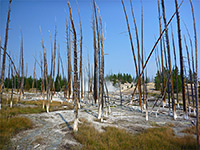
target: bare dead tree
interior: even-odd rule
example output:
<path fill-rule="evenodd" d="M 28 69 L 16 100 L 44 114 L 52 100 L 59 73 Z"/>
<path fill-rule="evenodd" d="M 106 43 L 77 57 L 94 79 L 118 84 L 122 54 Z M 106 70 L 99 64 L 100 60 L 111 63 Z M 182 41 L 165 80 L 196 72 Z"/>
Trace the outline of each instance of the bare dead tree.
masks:
<path fill-rule="evenodd" d="M 74 114 L 75 116 L 73 129 L 74 131 L 78 131 L 78 90 L 77 92 L 78 88 L 78 77 L 77 62 L 77 45 L 76 32 L 72 16 L 72 13 L 70 4 L 68 1 L 68 5 L 70 14 L 70 18 L 73 32 L 74 40 L 73 40 L 74 56 Z"/>
<path fill-rule="evenodd" d="M 66 92 L 68 96 L 68 100 L 70 99 L 71 93 L 71 85 L 72 81 L 71 76 L 71 40 L 70 25 L 70 21 L 68 24 L 67 18 L 66 16 L 66 34 L 67 48 L 67 52 L 68 66 L 68 79 L 67 88 L 67 92 Z"/>
<path fill-rule="evenodd" d="M 104 39 L 105 41 L 104 37 L 102 24 L 102 20 L 100 15 L 100 11 L 98 7 L 99 24 L 100 34 L 101 53 L 100 68 L 101 66 L 100 71 L 100 91 L 98 92 L 102 92 L 100 94 L 100 100 L 101 106 L 100 104 L 101 109 L 101 113 L 100 111 L 101 117 L 101 121 L 103 121 L 104 101 Z"/>
<path fill-rule="evenodd" d="M 83 52 L 82 45 L 83 38 L 82 33 L 82 25 L 81 20 L 80 13 L 78 5 L 78 2 L 77 4 L 78 14 L 79 18 L 80 32 L 80 40 L 79 38 L 80 46 L 80 63 L 79 67 L 80 67 L 79 73 L 80 87 L 79 85 L 80 96 L 79 100 L 82 99 L 83 99 L 83 76 L 82 73 L 83 75 L 82 70 L 82 64 L 83 66 L 82 61 L 82 50 Z"/>
<path fill-rule="evenodd" d="M 22 30 L 21 32 L 21 44 L 20 48 L 21 54 L 20 53 L 21 57 L 21 86 L 20 97 L 21 99 L 23 94 L 24 96 L 24 90 L 23 92 L 24 84 L 24 64 L 23 51 L 23 39 Z"/>
<path fill-rule="evenodd" d="M 195 86 L 193 89 L 193 85 L 195 77 L 194 71 L 195 73 L 194 63 L 193 48 L 192 40 L 188 29 L 185 23 L 184 24 L 184 20 L 183 22 L 185 27 L 189 38 L 191 51 L 192 63 L 192 69 L 190 71 L 191 75 L 192 73 L 191 82 L 191 86 L 192 96 L 193 108 L 193 112 L 195 116 L 196 114 L 194 100 L 194 90 Z"/>
<path fill-rule="evenodd" d="M 196 130 L 197 132 L 196 131 L 197 135 L 197 149 L 199 149 L 199 133 L 198 129 L 199 123 L 198 106 L 198 57 L 197 42 L 197 38 L 196 23 L 194 14 L 194 10 L 192 0 L 190 0 L 190 3 L 192 11 L 193 22 L 194 28 L 194 33 L 195 45 L 196 61 L 196 70 L 195 85 L 195 91 L 196 107 Z"/>
<path fill-rule="evenodd" d="M 51 46 L 51 63 L 50 74 L 49 78 L 50 77 L 49 81 L 50 83 L 49 82 L 50 86 L 50 95 L 52 101 L 52 86 L 53 88 L 52 83 L 53 69 L 54 58 L 53 49 L 53 44 L 51 34 L 51 33 L 49 30 L 49 34 Z"/>
<path fill-rule="evenodd" d="M 131 43 L 131 47 L 133 55 L 136 72 L 137 78 L 138 80 L 139 76 L 137 65 L 135 54 L 135 52 L 133 44 L 132 36 L 130 30 L 128 19 L 125 7 L 123 0 L 121 0 L 123 7 L 124 12 L 126 20 L 128 30 L 130 42 Z"/>
<path fill-rule="evenodd" d="M 139 38 L 138 33 L 137 26 L 133 10 L 132 1 L 133 0 L 130 0 L 131 8 L 132 16 L 134 21 L 135 31 L 137 43 L 138 55 L 138 69 L 137 67 L 138 71 L 138 78 L 137 76 L 138 85 L 139 99 L 139 105 L 142 112 L 142 106 L 141 93 L 142 95 L 141 90 L 141 76 L 139 76 L 140 72 L 140 60 L 141 62 L 140 57 L 140 53 L 139 42 Z"/>
<path fill-rule="evenodd" d="M 151 58 L 152 55 L 158 43 L 165 32 L 166 30 L 166 28 L 164 28 L 158 38 L 154 44 L 152 49 L 151 49 L 150 53 L 147 58 L 145 62 L 142 70 L 144 70 L 148 63 L 150 58 Z M 167 26 L 170 24 L 176 13 L 175 11 L 169 20 L 167 24 Z M 137 83 L 135 86 L 135 87 L 134 91 L 132 95 L 132 97 L 133 97 L 136 91 L 136 89 L 138 85 Z M 178 8 L 178 10 L 181 6 L 184 0 L 182 0 Z M 142 71 L 140 74 L 140 76 L 143 75 L 144 72 Z"/>
<path fill-rule="evenodd" d="M 35 73 L 36 67 L 36 57 L 35 60 L 33 73 L 33 76 L 32 87 L 33 90 L 35 82 L 35 77 L 36 71 Z"/>
<path fill-rule="evenodd" d="M 14 78 L 13 71 L 13 67 L 11 65 L 11 71 L 12 85 L 11 95 L 10 108 L 12 108 L 13 104 L 13 94 L 14 82 Z"/>
<path fill-rule="evenodd" d="M 40 27 L 41 37 L 41 42 L 43 51 L 44 59 L 44 76 L 46 80 L 46 94 L 47 98 L 46 109 L 47 113 L 49 113 L 49 109 L 50 105 L 49 96 L 50 91 L 48 79 L 48 73 L 47 64 L 46 51 L 43 40 L 41 28 Z"/>
<path fill-rule="evenodd" d="M 162 38 L 161 36 L 160 42 L 160 46 L 161 56 L 162 70 L 162 94 L 164 92 L 165 84 L 165 75 L 164 70 L 163 55 L 162 42 Z M 158 7 L 159 19 L 159 23 L 160 35 L 162 32 L 162 27 L 161 20 L 160 5 L 160 1 L 158 0 L 157 4 L 158 2 Z M 165 96 L 164 94 L 163 102 L 163 106 L 167 105 L 166 104 L 166 101 Z"/>
<path fill-rule="evenodd" d="M 5 41 L 3 51 L 3 59 L 2 66 L 1 70 L 2 69 L 1 73 L 1 77 L 0 90 L 1 95 L 3 92 L 3 86 L 4 78 L 5 70 L 6 56 L 7 45 L 8 39 L 8 32 L 9 28 L 10 18 L 11 4 L 12 0 L 9 0 L 9 6 L 7 20 L 6 26 Z M 0 109 L 1 111 L 2 99 L 2 95 L 0 98 Z"/>
<path fill-rule="evenodd" d="M 57 27 L 55 23 L 55 29 L 54 42 L 54 52 L 53 65 L 53 82 L 55 78 L 55 66 L 56 52 L 56 44 L 57 46 L 56 42 L 57 32 Z M 52 90 L 54 91 L 55 94 L 55 83 L 54 81 L 52 87 L 53 85 L 52 89 L 53 88 Z"/>
<path fill-rule="evenodd" d="M 177 104 L 179 108 L 179 103 L 178 90 L 178 71 L 177 64 L 176 55 L 175 42 L 174 41 L 173 28 L 171 23 L 171 32 L 172 38 L 173 48 L 174 54 L 175 68 L 175 74 L 176 78 L 175 76 L 176 80 L 176 94 Z"/>
<path fill-rule="evenodd" d="M 184 75 L 183 64 L 183 60 L 182 47 L 181 36 L 180 21 L 179 15 L 178 6 L 177 0 L 175 0 L 176 11 L 177 21 L 178 37 L 179 46 L 180 60 L 180 69 L 181 67 L 180 71 L 182 84 L 182 93 L 183 105 L 184 115 L 187 120 L 187 107 L 185 97 L 185 84 Z"/>
<path fill-rule="evenodd" d="M 169 40 L 167 25 L 165 14 L 165 9 L 164 0 L 161 0 L 163 14 L 163 18 L 166 30 L 165 32 L 166 40 L 168 54 L 168 58 L 169 70 L 171 81 L 171 85 L 170 89 L 171 88 L 172 100 L 172 104 L 173 116 L 175 120 L 177 118 L 176 111 L 176 107 L 174 99 L 174 95 L 173 82 L 172 70 L 171 65 L 170 49 Z"/>
<path fill-rule="evenodd" d="M 190 84 L 192 95 L 193 95 L 193 91 L 192 80 L 192 72 L 191 68 L 190 59 L 188 47 L 185 36 L 184 35 L 184 40 L 187 54 L 187 57 L 189 69 L 189 74 Z M 190 97 L 188 97 L 189 109 L 190 111 Z M 192 97 L 193 100 L 193 96 Z"/>
<path fill-rule="evenodd" d="M 99 40 L 98 42 L 98 46 L 97 48 L 96 42 L 96 38 L 95 23 L 95 19 L 96 21 L 96 26 L 97 34 L 97 38 L 99 37 L 98 26 L 97 18 L 96 9 L 95 1 L 93 0 L 93 23 L 92 21 L 93 27 L 93 38 L 94 54 L 94 88 L 93 86 L 94 90 L 94 97 L 95 105 L 98 98 L 98 92 L 99 94 L 98 89 L 98 56 L 99 48 L 98 50 L 99 46 Z"/>
<path fill-rule="evenodd" d="M 143 5 L 142 0 L 141 1 L 141 47 L 142 61 L 142 68 L 143 70 L 144 60 L 144 51 L 143 44 L 144 46 L 143 35 L 144 35 L 143 30 Z M 144 73 L 142 77 L 143 83 L 143 103 L 144 109 L 146 109 L 145 94 L 145 75 Z"/>

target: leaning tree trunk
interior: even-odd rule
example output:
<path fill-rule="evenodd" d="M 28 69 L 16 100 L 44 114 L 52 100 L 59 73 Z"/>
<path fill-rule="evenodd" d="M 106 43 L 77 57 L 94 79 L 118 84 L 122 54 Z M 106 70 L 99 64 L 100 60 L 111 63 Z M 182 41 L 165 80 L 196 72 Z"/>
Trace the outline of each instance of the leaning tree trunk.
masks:
<path fill-rule="evenodd" d="M 74 86 L 73 84 L 74 88 L 73 87 L 74 91 L 74 109 L 75 117 L 73 130 L 76 131 L 78 131 L 78 90 L 77 92 L 78 88 L 78 77 L 77 62 L 77 48 L 76 39 L 77 41 L 76 36 L 76 32 L 72 16 L 72 13 L 70 4 L 68 1 L 68 5 L 70 13 L 70 18 L 73 32 L 74 38 L 73 44 L 75 45 L 73 45 L 74 51 L 74 84 L 73 82 Z"/>
<path fill-rule="evenodd" d="M 142 95 L 141 88 L 141 83 L 140 68 L 140 60 L 141 62 L 140 57 L 140 53 L 139 42 L 139 38 L 138 33 L 137 26 L 133 10 L 132 1 L 133 0 L 130 0 L 131 5 L 131 9 L 132 15 L 134 21 L 135 31 L 137 42 L 138 56 L 138 79 L 137 77 L 138 85 L 139 99 L 139 105 L 142 112 L 142 104 L 141 93 Z"/>
<path fill-rule="evenodd" d="M 1 94 L 0 99 L 0 109 L 1 111 L 2 100 L 3 86 L 5 71 L 6 56 L 7 45 L 8 39 L 8 34 L 9 26 L 10 18 L 11 4 L 12 0 L 9 0 L 9 6 L 7 20 L 6 28 L 5 41 L 3 51 L 3 58 L 2 67 L 1 76 L 0 91 Z"/>
<path fill-rule="evenodd" d="M 138 70 L 136 59 L 135 52 L 134 48 L 133 43 L 132 37 L 130 29 L 127 15 L 125 7 L 123 0 L 121 0 L 124 12 L 126 20 L 128 30 L 130 42 L 133 55 L 135 67 L 136 71 L 137 79 L 139 79 L 139 75 Z M 136 91 L 135 89 L 134 91 Z M 133 94 L 134 96 L 134 93 Z"/>
<path fill-rule="evenodd" d="M 165 14 L 165 9 L 164 0 L 162 0 L 162 4 L 163 18 L 166 30 L 165 34 L 166 38 L 167 49 L 168 53 L 168 60 L 169 68 L 171 83 L 172 98 L 172 104 L 173 116 L 175 120 L 177 118 L 176 111 L 176 107 L 174 99 L 174 95 L 173 82 L 172 71 L 171 64 L 170 49 L 169 41 L 168 32 L 166 19 Z"/>

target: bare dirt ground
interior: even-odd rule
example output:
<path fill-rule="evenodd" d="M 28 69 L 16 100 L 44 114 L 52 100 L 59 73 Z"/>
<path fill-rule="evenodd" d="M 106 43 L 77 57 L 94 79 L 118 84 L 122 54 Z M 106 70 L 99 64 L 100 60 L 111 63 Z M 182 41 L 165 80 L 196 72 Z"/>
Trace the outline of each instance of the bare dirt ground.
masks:
<path fill-rule="evenodd" d="M 97 121 L 97 105 L 93 105 L 86 100 L 81 103 L 82 107 L 79 111 L 79 118 L 84 118 L 88 120 L 97 130 L 102 131 L 102 127 L 107 126 L 112 126 L 124 129 L 132 133 L 139 133 L 145 129 L 154 127 L 159 126 L 168 126 L 172 127 L 176 135 L 181 136 L 186 135 L 180 131 L 191 126 L 195 119 L 196 118 L 189 117 L 187 121 L 183 119 L 183 112 L 181 108 L 177 110 L 177 115 L 178 117 L 175 121 L 171 115 L 170 117 L 168 112 L 169 108 L 162 108 L 158 109 L 158 106 L 151 114 L 151 107 L 155 101 L 149 102 L 149 120 L 146 122 L 145 111 L 140 113 L 138 105 L 130 105 L 125 103 L 131 100 L 128 95 L 123 95 L 123 103 L 122 108 L 120 104 L 121 101 L 118 94 L 112 92 L 112 95 L 108 104 L 111 106 L 111 113 L 105 117 L 106 119 L 102 122 Z M 32 120 L 35 128 L 21 132 L 14 137 L 12 139 L 11 149 L 24 150 L 22 149 L 31 150 L 36 149 L 40 150 L 65 149 L 70 149 L 74 146 L 77 145 L 81 146 L 81 144 L 76 141 L 73 136 L 72 125 L 73 119 L 74 117 L 73 110 L 65 110 L 61 111 L 58 111 L 47 113 L 24 115 L 22 115 Z"/>

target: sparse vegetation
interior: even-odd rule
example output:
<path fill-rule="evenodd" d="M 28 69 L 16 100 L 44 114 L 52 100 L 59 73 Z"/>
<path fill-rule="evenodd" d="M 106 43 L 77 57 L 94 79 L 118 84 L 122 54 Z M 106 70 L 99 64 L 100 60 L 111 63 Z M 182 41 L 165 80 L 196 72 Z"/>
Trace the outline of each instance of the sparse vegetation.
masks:
<path fill-rule="evenodd" d="M 80 149 L 91 149 L 89 150 L 96 149 L 108 149 L 112 150 L 125 149 L 130 149 L 139 150 L 143 149 L 156 150 L 163 150 L 163 149 L 167 150 L 176 149 L 176 150 L 181 149 L 195 149 L 196 147 L 195 139 L 191 136 L 178 137 L 174 135 L 173 131 L 171 128 L 167 127 L 161 127 L 148 129 L 143 131 L 143 132 L 136 135 L 129 133 L 125 130 L 113 127 L 107 127 L 103 128 L 105 132 L 99 132 L 89 123 L 84 122 L 84 124 L 81 124 L 79 128 L 79 132 L 75 133 L 74 134 L 75 139 L 79 141 L 84 146 Z"/>

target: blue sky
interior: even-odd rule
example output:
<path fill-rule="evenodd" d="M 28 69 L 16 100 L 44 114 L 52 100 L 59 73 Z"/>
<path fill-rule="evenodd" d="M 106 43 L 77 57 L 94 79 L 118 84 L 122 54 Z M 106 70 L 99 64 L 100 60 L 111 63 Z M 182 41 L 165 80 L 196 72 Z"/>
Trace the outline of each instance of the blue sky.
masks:
<path fill-rule="evenodd" d="M 52 37 L 54 37 L 54 31 L 55 23 L 56 21 L 58 35 L 57 41 L 60 45 L 61 55 L 66 72 L 66 50 L 65 27 L 65 9 L 68 17 L 69 13 L 67 5 L 67 0 L 13 0 L 11 7 L 11 20 L 9 34 L 8 49 L 16 62 L 19 58 L 20 42 L 20 27 L 22 30 L 24 39 L 24 53 L 25 63 L 28 63 L 28 75 L 33 75 L 34 60 L 33 56 L 36 56 L 39 61 L 40 51 L 42 54 L 41 39 L 39 26 L 41 26 L 45 45 L 47 50 L 47 56 L 50 65 L 50 46 L 49 29 L 51 32 Z M 130 45 L 125 18 L 121 2 L 120 0 L 95 0 L 100 9 L 103 25 L 106 30 L 105 51 L 108 55 L 105 56 L 105 74 L 122 72 L 120 73 L 129 73 L 135 77 L 135 69 L 133 61 L 133 57 Z M 144 49 L 147 56 L 152 48 L 159 33 L 157 0 L 143 0 L 144 18 Z M 83 27 L 83 61 L 86 65 L 87 55 L 89 52 L 91 63 L 93 63 L 93 45 L 92 22 L 92 8 L 91 10 L 92 0 L 78 0 L 79 7 L 81 15 L 81 19 Z M 183 4 L 180 9 L 180 14 L 181 18 L 186 24 L 190 32 L 193 41 L 194 41 L 193 24 L 191 10 L 189 3 L 189 0 L 184 0 Z M 8 0 L 0 0 L 0 35 L 2 39 L 2 45 L 4 42 L 5 30 L 8 5 Z M 200 0 L 193 0 L 197 29 L 198 40 L 198 55 L 200 48 L 200 34 L 198 31 L 200 31 L 200 14 L 199 12 Z M 140 21 L 141 9 L 140 0 L 133 0 L 133 6 L 140 37 Z M 136 42 L 134 28 L 130 8 L 130 0 L 124 0 L 127 11 L 129 17 L 129 21 L 131 26 L 135 49 L 136 49 Z M 79 36 L 79 26 L 77 8 L 75 0 L 70 0 L 75 26 Z M 165 0 L 167 21 L 175 11 L 174 0 Z M 153 55 L 148 64 L 148 76 L 153 77 L 157 71 L 155 60 L 155 55 Z M 175 17 L 172 22 L 174 32 L 176 47 L 176 51 L 178 59 L 178 66 L 179 64 L 179 55 L 176 19 Z M 187 35 L 183 22 L 181 22 L 182 35 Z M 186 56 L 185 45 L 182 40 L 184 56 Z M 37 77 L 40 77 L 40 70 L 38 65 L 37 68 Z M 169 30 L 170 40 L 171 44 L 171 30 Z M 174 58 L 173 53 L 171 53 L 171 57 Z M 170 46 L 172 52 L 172 45 L 171 47 Z"/>

